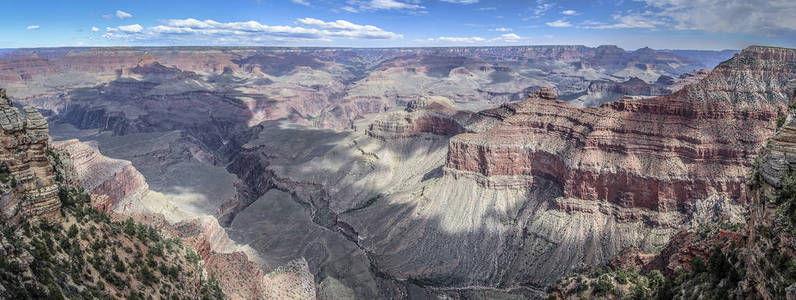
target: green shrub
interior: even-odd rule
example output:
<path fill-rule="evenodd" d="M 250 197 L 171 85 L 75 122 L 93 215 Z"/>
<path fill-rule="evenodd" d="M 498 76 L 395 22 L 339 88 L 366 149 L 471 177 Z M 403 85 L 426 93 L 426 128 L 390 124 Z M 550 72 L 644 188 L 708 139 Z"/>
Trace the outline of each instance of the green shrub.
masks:
<path fill-rule="evenodd" d="M 69 229 L 67 235 L 70 239 L 74 239 L 77 236 L 78 232 L 77 226 L 74 224 L 72 224 Z"/>
<path fill-rule="evenodd" d="M 643 300 L 649 299 L 649 295 L 647 289 L 641 285 L 636 284 L 632 287 L 631 291 L 631 295 L 632 299 L 636 300 L 640 300 L 645 299 Z"/>
<path fill-rule="evenodd" d="M 615 278 L 618 284 L 627 284 L 628 282 L 628 274 L 626 270 L 624 269 L 620 269 L 618 270 L 617 270 Z"/>
<path fill-rule="evenodd" d="M 128 218 L 124 223 L 124 227 L 123 229 L 124 233 L 130 236 L 134 236 L 136 232 L 136 229 L 134 220 L 132 218 Z"/>
<path fill-rule="evenodd" d="M 703 258 L 701 257 L 695 257 L 690 260 L 691 270 L 695 273 L 701 273 L 707 271 L 707 268 Z"/>
<path fill-rule="evenodd" d="M 776 127 L 778 128 L 782 127 L 785 123 L 786 119 L 786 115 L 781 115 L 777 117 L 776 122 Z"/>
<path fill-rule="evenodd" d="M 599 277 L 594 287 L 594 293 L 599 296 L 603 296 L 608 294 L 614 289 L 614 285 L 613 282 L 609 276 L 604 274 Z"/>

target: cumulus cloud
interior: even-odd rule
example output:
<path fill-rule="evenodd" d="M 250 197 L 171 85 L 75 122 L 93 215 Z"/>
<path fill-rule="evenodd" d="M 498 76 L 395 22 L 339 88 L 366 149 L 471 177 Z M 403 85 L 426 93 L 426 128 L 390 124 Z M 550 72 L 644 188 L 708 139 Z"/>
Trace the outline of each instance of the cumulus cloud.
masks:
<path fill-rule="evenodd" d="M 572 10 L 565 10 L 560 13 L 564 15 L 569 15 L 571 16 L 579 14 L 576 12 L 578 11 Z"/>
<path fill-rule="evenodd" d="M 512 31 L 512 28 L 500 27 L 498 28 L 489 29 L 491 30 L 489 31 L 504 32 L 508 32 Z"/>
<path fill-rule="evenodd" d="M 556 27 L 560 28 L 565 27 L 571 27 L 572 25 L 571 23 L 565 20 L 561 19 L 551 22 L 547 22 L 546 25 L 550 27 Z"/>
<path fill-rule="evenodd" d="M 302 18 L 297 21 L 298 24 L 325 29 L 330 35 L 335 35 L 352 38 L 377 39 L 393 39 L 400 38 L 400 35 L 385 31 L 378 27 L 370 25 L 359 25 L 343 20 L 327 22 L 318 19 L 310 18 Z"/>
<path fill-rule="evenodd" d="M 107 27 L 105 31 L 112 32 L 135 33 L 139 33 L 143 31 L 143 27 L 141 25 L 137 24 L 133 24 L 131 25 L 127 25 L 115 27 Z"/>
<path fill-rule="evenodd" d="M 30 25 L 26 27 L 26 30 L 35 30 L 40 28 L 40 26 L 38 25 Z"/>
<path fill-rule="evenodd" d="M 212 20 L 199 20 L 190 18 L 188 19 L 174 19 L 165 21 L 164 25 L 145 28 L 137 24 L 107 28 L 103 37 L 108 39 L 123 40 L 134 42 L 168 41 L 175 42 L 206 42 L 220 44 L 248 44 L 279 40 L 313 40 L 330 41 L 334 39 L 401 39 L 402 35 L 387 31 L 375 26 L 355 24 L 344 20 L 331 21 L 329 22 L 312 18 L 297 19 L 296 23 L 303 26 L 265 25 L 255 21 L 239 22 L 219 22 Z"/>
<path fill-rule="evenodd" d="M 788 0 L 702 0 L 698 1 L 678 0 L 643 0 L 654 13 L 669 19 L 674 29 L 685 30 L 702 30 L 716 32 L 746 33 L 768 35 L 777 33 L 793 35 L 796 27 L 796 1 Z"/>
<path fill-rule="evenodd" d="M 583 28 L 596 29 L 613 29 L 636 28 L 653 28 L 665 24 L 663 21 L 639 14 L 634 14 L 632 15 L 614 15 L 612 16 L 616 23 L 608 24 L 590 21 L 586 22 Z"/>
<path fill-rule="evenodd" d="M 294 3 L 306 6 L 310 6 L 310 3 L 305 0 L 290 0 Z"/>
<path fill-rule="evenodd" d="M 94 26 L 92 26 L 91 29 L 92 32 L 99 32 L 100 30 L 100 29 Z"/>
<path fill-rule="evenodd" d="M 115 15 L 118 19 L 123 20 L 128 18 L 132 18 L 132 14 L 120 10 L 116 10 Z"/>

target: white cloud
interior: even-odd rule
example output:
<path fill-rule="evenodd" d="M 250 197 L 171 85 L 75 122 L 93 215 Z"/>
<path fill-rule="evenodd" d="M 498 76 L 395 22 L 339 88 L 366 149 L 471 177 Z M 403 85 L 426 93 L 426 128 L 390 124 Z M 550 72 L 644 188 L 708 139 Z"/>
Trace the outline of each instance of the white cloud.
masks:
<path fill-rule="evenodd" d="M 549 3 L 544 0 L 536 0 L 537 4 L 535 8 L 534 9 L 534 16 L 538 18 L 539 17 L 543 15 L 556 4 L 552 3 Z"/>
<path fill-rule="evenodd" d="M 701 0 L 697 1 L 675 0 L 644 0 L 653 13 L 668 18 L 672 23 L 673 29 L 684 30 L 702 30 L 716 32 L 728 32 L 758 34 L 766 35 L 779 34 L 792 36 L 796 35 L 796 1 L 790 0 Z"/>
<path fill-rule="evenodd" d="M 567 15 L 571 16 L 579 14 L 576 12 L 578 11 L 572 10 L 565 10 L 561 12 L 562 13 L 560 14 Z"/>
<path fill-rule="evenodd" d="M 318 19 L 310 18 L 302 18 L 296 22 L 300 24 L 329 30 L 331 33 L 339 35 L 351 35 L 350 37 L 370 39 L 392 39 L 399 38 L 400 35 L 385 31 L 378 27 L 370 25 L 359 25 L 343 20 L 327 22 Z"/>
<path fill-rule="evenodd" d="M 359 6 L 359 10 L 412 10 L 425 8 L 417 4 L 410 3 L 393 0 L 370 0 L 368 1 L 352 1 L 349 3 L 357 3 Z"/>
<path fill-rule="evenodd" d="M 360 11 L 355 8 L 350 6 L 345 6 L 341 8 L 343 10 L 348 12 L 355 13 L 359 12 Z"/>
<path fill-rule="evenodd" d="M 565 27 L 570 27 L 573 25 L 566 20 L 560 19 L 552 22 L 547 22 L 546 25 L 550 27 L 560 27 L 558 28 Z"/>
<path fill-rule="evenodd" d="M 92 26 L 91 29 L 92 32 L 96 32 L 100 31 L 100 29 L 94 26 Z"/>
<path fill-rule="evenodd" d="M 494 11 L 498 9 L 495 7 L 481 7 L 483 8 L 479 8 L 476 10 L 483 11 Z"/>
<path fill-rule="evenodd" d="M 501 39 L 508 40 L 516 40 L 523 39 L 518 35 L 513 33 L 509 33 L 507 34 L 503 34 L 501 35 Z"/>
<path fill-rule="evenodd" d="M 444 2 L 445 2 L 461 4 L 472 4 L 477 3 L 480 1 L 478 0 L 440 0 Z"/>
<path fill-rule="evenodd" d="M 107 27 L 105 31 L 112 32 L 135 33 L 139 33 L 143 31 L 143 27 L 141 25 L 137 24 L 133 24 L 131 25 L 127 25 L 115 27 Z"/>
<path fill-rule="evenodd" d="M 494 38 L 489 39 L 481 37 L 476 36 L 468 37 L 445 37 L 445 36 L 434 38 L 430 38 L 423 40 L 415 40 L 415 42 L 422 43 L 426 43 L 430 42 L 434 43 L 451 44 L 470 44 L 485 45 L 501 43 L 511 43 L 524 42 L 528 41 L 528 40 L 516 34 L 512 33 L 506 33 Z"/>
<path fill-rule="evenodd" d="M 585 26 L 582 28 L 597 29 L 614 29 L 637 28 L 654 28 L 661 25 L 664 25 L 664 21 L 653 19 L 649 17 L 638 14 L 632 15 L 614 15 L 613 18 L 617 22 L 613 24 L 603 24 L 598 22 L 588 21 L 584 22 Z"/>
<path fill-rule="evenodd" d="M 294 3 L 306 6 L 310 6 L 310 3 L 305 0 L 290 0 Z"/>
<path fill-rule="evenodd" d="M 500 27 L 498 28 L 489 29 L 491 30 L 489 31 L 504 32 L 508 32 L 512 31 L 512 28 Z"/>
<path fill-rule="evenodd" d="M 38 25 L 30 25 L 26 27 L 26 30 L 35 30 L 40 28 L 40 26 Z"/>
<path fill-rule="evenodd" d="M 123 20 L 128 18 L 132 18 L 132 14 L 119 10 L 118 9 L 115 13 L 115 15 L 118 19 Z"/>
<path fill-rule="evenodd" d="M 217 44 L 253 44 L 277 40 L 311 40 L 330 41 L 334 39 L 401 39 L 402 35 L 387 31 L 375 26 L 355 24 L 344 20 L 340 20 L 327 22 L 322 20 L 311 18 L 298 19 L 296 23 L 305 26 L 265 25 L 255 21 L 239 22 L 228 22 L 224 23 L 211 20 L 202 21 L 190 18 L 188 19 L 174 19 L 165 21 L 164 25 L 145 28 L 137 24 L 107 28 L 107 33 L 102 36 L 108 39 L 122 40 L 145 43 L 155 41 L 186 42 L 207 42 Z"/>
<path fill-rule="evenodd" d="M 470 43 L 483 42 L 487 40 L 485 38 L 479 37 L 473 36 L 475 37 L 447 37 L 429 38 L 428 41 L 437 42 L 442 42 L 463 43 Z"/>

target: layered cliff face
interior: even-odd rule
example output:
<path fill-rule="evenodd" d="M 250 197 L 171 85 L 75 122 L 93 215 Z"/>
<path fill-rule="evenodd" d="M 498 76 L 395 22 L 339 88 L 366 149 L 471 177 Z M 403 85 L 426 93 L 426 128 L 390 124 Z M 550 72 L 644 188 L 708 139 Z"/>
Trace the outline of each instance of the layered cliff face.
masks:
<path fill-rule="evenodd" d="M 686 226 L 679 231 L 659 253 L 641 253 L 631 250 L 618 257 L 605 266 L 569 275 L 556 283 L 550 291 L 549 297 L 560 299 L 591 299 L 629 295 L 635 298 L 654 297 L 658 298 L 789 299 L 796 296 L 796 228 L 796 176 L 793 154 L 796 147 L 793 143 L 796 126 L 792 121 L 793 105 L 786 119 L 779 121 L 777 132 L 760 152 L 749 172 L 747 179 L 748 203 L 743 208 L 745 219 L 720 219 L 696 226 Z M 791 79 L 786 87 L 792 97 L 796 97 L 796 80 Z"/>
<path fill-rule="evenodd" d="M 483 132 L 458 135 L 451 139 L 446 167 L 451 174 L 472 174 L 486 177 L 500 185 L 531 185 L 535 178 L 551 179 L 563 187 L 564 197 L 612 203 L 625 207 L 645 208 L 661 212 L 683 210 L 697 200 L 719 195 L 743 201 L 745 171 L 765 140 L 773 134 L 776 116 L 783 114 L 789 99 L 786 86 L 796 67 L 794 51 L 785 49 L 749 48 L 733 59 L 721 65 L 702 81 L 671 95 L 643 100 L 622 100 L 609 103 L 598 108 L 580 108 L 537 94 L 522 102 L 505 105 L 491 114 L 500 115 L 501 123 Z"/>
<path fill-rule="evenodd" d="M 670 94 L 678 91 L 688 84 L 692 84 L 697 82 L 709 74 L 710 70 L 702 70 L 684 73 L 675 78 L 663 75 L 659 77 L 655 82 L 649 83 L 635 77 L 623 82 L 605 81 L 606 80 L 591 81 L 584 95 L 568 102 L 582 106 L 598 106 L 604 103 L 625 98 L 645 98 Z"/>
<path fill-rule="evenodd" d="M 369 136 L 381 139 L 395 139 L 415 137 L 421 133 L 430 133 L 438 135 L 453 135 L 465 132 L 464 123 L 470 117 L 470 113 L 456 110 L 454 105 L 449 99 L 442 97 L 428 97 L 408 102 L 406 110 L 381 114 L 368 125 L 367 133 Z"/>
<path fill-rule="evenodd" d="M 110 211 L 115 209 L 124 210 L 138 202 L 145 196 L 149 188 L 145 179 L 133 166 L 129 161 L 108 158 L 100 154 L 95 147 L 74 139 L 63 141 L 53 142 L 53 148 L 61 149 L 69 153 L 77 175 L 77 179 L 81 186 L 95 198 L 93 203 L 103 210 Z"/>
<path fill-rule="evenodd" d="M 53 169 L 48 158 L 47 149 L 49 141 L 48 124 L 42 115 L 34 108 L 28 106 L 24 108 L 24 117 L 5 95 L 5 91 L 0 88 L 0 125 L 2 129 L 0 136 L 0 164 L 2 164 L 2 205 L 0 209 L 3 214 L 3 218 L 14 223 L 18 222 L 22 219 L 35 219 L 40 218 L 55 221 L 60 220 L 60 202 L 58 198 L 58 188 L 56 184 Z"/>

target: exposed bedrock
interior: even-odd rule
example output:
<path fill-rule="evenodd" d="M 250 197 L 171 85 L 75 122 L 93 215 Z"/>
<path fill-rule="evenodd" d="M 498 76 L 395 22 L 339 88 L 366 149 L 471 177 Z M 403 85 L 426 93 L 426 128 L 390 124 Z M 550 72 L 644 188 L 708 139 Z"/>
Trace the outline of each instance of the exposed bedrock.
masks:
<path fill-rule="evenodd" d="M 58 186 L 55 180 L 55 174 L 47 153 L 49 143 L 48 126 L 46 119 L 34 108 L 28 106 L 24 107 L 25 116 L 16 108 L 11 105 L 11 101 L 7 99 L 4 90 L 0 89 L 0 210 L 3 219 L 15 223 L 21 220 L 45 219 L 52 220 L 60 220 L 61 216 L 60 212 L 61 202 L 58 196 Z"/>
<path fill-rule="evenodd" d="M 743 201 L 746 170 L 762 145 L 775 131 L 774 119 L 783 113 L 790 97 L 786 85 L 796 69 L 795 50 L 752 47 L 721 65 L 702 81 L 671 95 L 641 100 L 622 100 L 609 103 L 597 108 L 581 108 L 537 94 L 520 103 L 507 104 L 493 111 L 503 122 L 482 132 L 457 135 L 451 139 L 446 166 L 451 174 L 468 173 L 486 177 L 482 182 L 528 185 L 537 177 L 549 178 L 562 184 L 565 197 L 610 202 L 621 206 L 654 209 L 660 211 L 679 209 L 699 199 L 720 195 Z"/>
<path fill-rule="evenodd" d="M 128 206 L 132 203 L 140 201 L 148 191 L 149 187 L 143 175 L 137 171 L 129 161 L 108 158 L 100 154 L 96 147 L 89 144 L 74 139 L 70 140 L 54 142 L 53 147 L 67 151 L 71 157 L 80 185 L 93 196 L 104 195 L 103 201 L 92 201 L 103 209 L 112 210 L 116 208 L 120 210 L 126 210 L 119 204 Z"/>

